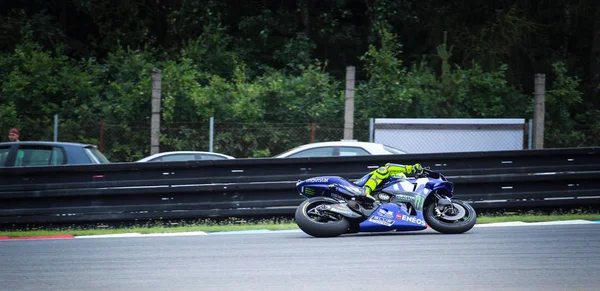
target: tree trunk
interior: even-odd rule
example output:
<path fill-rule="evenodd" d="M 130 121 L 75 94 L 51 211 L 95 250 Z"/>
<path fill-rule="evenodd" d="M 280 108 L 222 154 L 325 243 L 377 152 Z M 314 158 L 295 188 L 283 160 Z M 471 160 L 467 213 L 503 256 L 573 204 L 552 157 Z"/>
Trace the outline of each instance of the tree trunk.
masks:
<path fill-rule="evenodd" d="M 600 84 L 600 7 L 596 2 L 593 6 L 594 12 L 591 42 L 590 59 L 590 85 L 589 83 L 590 88 L 591 98 L 596 106 L 600 105 L 600 101 L 598 97 L 600 94 L 600 90 L 598 87 Z"/>
<path fill-rule="evenodd" d="M 310 37 L 311 25 L 311 12 L 313 5 L 313 0 L 302 0 L 300 4 L 301 6 L 302 16 L 302 20 L 304 28 L 303 32 L 305 37 L 309 38 Z"/>

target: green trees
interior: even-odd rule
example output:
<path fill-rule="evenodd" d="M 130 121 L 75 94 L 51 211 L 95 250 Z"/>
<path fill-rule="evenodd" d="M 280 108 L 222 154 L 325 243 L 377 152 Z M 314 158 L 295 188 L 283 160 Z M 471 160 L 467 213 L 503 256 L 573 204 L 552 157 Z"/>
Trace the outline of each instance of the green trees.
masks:
<path fill-rule="evenodd" d="M 58 113 L 64 121 L 61 128 L 64 139 L 88 141 L 87 133 L 89 128 L 85 126 L 86 121 L 97 119 L 102 105 L 99 92 L 101 87 L 98 82 L 97 67 L 93 60 L 73 60 L 64 55 L 59 47 L 54 53 L 44 49 L 35 43 L 27 40 L 22 44 L 17 45 L 12 53 L 0 55 L 0 63 L 2 79 L 1 107 L 3 112 L 0 121 L 4 128 L 14 126 L 28 129 L 23 131 L 23 139 L 39 139 L 52 140 L 52 134 L 53 116 Z M 76 124 L 85 124 L 80 127 Z"/>
<path fill-rule="evenodd" d="M 396 36 L 387 31 L 381 31 L 381 46 L 378 48 L 372 45 L 362 58 L 365 63 L 365 68 L 369 75 L 368 81 L 362 84 L 359 89 L 361 118 L 367 118 L 375 116 L 382 117 L 413 118 L 444 118 L 529 117 L 531 109 L 531 97 L 521 93 L 507 82 L 507 65 L 501 65 L 498 69 L 486 71 L 476 62 L 472 63 L 470 68 L 464 68 L 451 64 L 449 60 L 450 52 L 444 43 L 438 47 L 438 55 L 442 68 L 431 67 L 425 60 L 407 67 L 403 66 L 403 61 L 399 58 L 400 46 Z"/>
<path fill-rule="evenodd" d="M 149 154 L 151 75 L 154 69 L 162 70 L 161 150 L 191 149 L 208 150 L 208 119 L 213 116 L 217 121 L 215 150 L 240 157 L 270 156 L 309 141 L 312 122 L 317 124 L 316 141 L 342 139 L 345 66 L 357 67 L 355 119 L 356 137 L 364 140 L 368 117 L 441 117 L 509 117 L 532 118 L 533 74 L 547 74 L 546 147 L 590 146 L 599 144 L 595 133 L 600 128 L 598 88 L 600 69 L 596 36 L 600 30 L 600 5 L 588 0 L 562 0 L 552 4 L 504 0 L 485 4 L 479 1 L 443 2 L 431 0 L 373 1 L 247 1 L 243 2 L 182 0 L 165 2 L 138 0 L 116 5 L 111 1 L 34 0 L 27 5 L 16 3 L 0 7 L 0 131 L 19 126 L 24 140 L 52 139 L 52 116 L 59 114 L 59 140 L 103 144 L 106 155 L 113 161 L 131 161 Z M 327 127 L 337 129 L 324 135 Z"/>

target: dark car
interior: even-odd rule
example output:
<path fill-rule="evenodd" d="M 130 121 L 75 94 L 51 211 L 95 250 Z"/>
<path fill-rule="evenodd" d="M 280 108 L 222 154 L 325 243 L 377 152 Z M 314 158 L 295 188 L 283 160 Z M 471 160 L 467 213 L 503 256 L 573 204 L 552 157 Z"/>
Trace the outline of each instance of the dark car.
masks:
<path fill-rule="evenodd" d="M 63 142 L 33 141 L 25 141 L 23 142 L 8 142 L 0 143 L 0 167 L 15 167 L 38 166 L 72 165 L 79 164 L 106 164 L 110 161 L 99 151 L 95 145 Z"/>

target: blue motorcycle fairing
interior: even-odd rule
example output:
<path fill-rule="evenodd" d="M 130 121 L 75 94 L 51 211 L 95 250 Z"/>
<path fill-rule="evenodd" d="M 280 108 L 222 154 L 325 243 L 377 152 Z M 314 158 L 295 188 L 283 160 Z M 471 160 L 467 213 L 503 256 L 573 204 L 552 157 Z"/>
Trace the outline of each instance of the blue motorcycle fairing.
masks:
<path fill-rule="evenodd" d="M 360 187 L 339 176 L 321 176 L 312 178 L 296 182 L 296 188 L 299 193 L 308 198 L 313 197 L 320 196 L 336 198 L 337 199 L 336 195 L 343 194 L 349 196 L 357 195 L 361 193 Z M 329 188 L 330 185 L 337 185 L 336 192 L 332 192 L 332 189 Z"/>
<path fill-rule="evenodd" d="M 390 177 L 388 178 L 373 191 L 376 192 L 377 192 L 399 183 L 404 182 L 402 181 L 407 181 L 414 184 L 414 181 L 411 181 L 410 179 L 403 177 Z"/>
<path fill-rule="evenodd" d="M 427 182 L 424 186 L 425 189 L 429 189 L 431 193 L 432 192 L 436 191 L 441 192 L 448 197 L 452 197 L 452 196 L 454 185 L 452 182 L 446 181 L 433 181 L 431 182 Z"/>
<path fill-rule="evenodd" d="M 414 191 L 414 192 L 426 194 L 424 195 L 427 196 L 432 192 L 436 191 L 439 192 L 447 197 L 451 198 L 453 195 L 454 183 L 446 180 L 441 180 L 434 178 L 428 177 L 426 178 L 420 178 L 416 179 L 416 178 L 409 179 L 410 182 L 416 185 Z"/>
<path fill-rule="evenodd" d="M 356 185 L 363 187 L 364 185 L 368 180 L 371 175 L 371 173 L 368 173 L 359 179 L 353 182 Z"/>
<path fill-rule="evenodd" d="M 399 231 L 424 230 L 427 226 L 422 211 L 418 211 L 416 216 L 411 215 L 394 203 L 387 203 L 381 205 L 364 221 L 359 224 L 359 232 L 375 232 L 390 231 L 394 230 Z"/>

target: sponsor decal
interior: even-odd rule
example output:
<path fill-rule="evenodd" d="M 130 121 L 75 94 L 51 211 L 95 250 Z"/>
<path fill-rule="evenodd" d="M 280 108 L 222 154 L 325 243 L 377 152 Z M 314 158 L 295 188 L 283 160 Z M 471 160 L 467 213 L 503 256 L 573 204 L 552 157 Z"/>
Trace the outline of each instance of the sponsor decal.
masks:
<path fill-rule="evenodd" d="M 394 221 L 394 220 L 386 218 L 378 217 L 379 216 L 376 216 L 372 217 L 368 220 L 371 222 L 382 225 L 389 226 L 393 225 Z"/>
<path fill-rule="evenodd" d="M 411 201 L 415 199 L 415 197 L 414 196 L 399 194 L 400 195 L 396 195 L 396 198 L 403 201 Z"/>
<path fill-rule="evenodd" d="M 311 196 L 315 194 L 315 190 L 311 188 L 304 188 L 304 193 L 309 196 Z"/>
<path fill-rule="evenodd" d="M 406 215 L 397 214 L 396 217 L 398 219 L 416 224 L 423 225 L 421 226 L 426 226 L 426 222 L 414 216 L 410 216 Z"/>
<path fill-rule="evenodd" d="M 425 199 L 423 196 L 419 195 L 415 195 L 415 199 L 414 204 L 416 209 L 418 210 L 422 210 L 424 205 Z"/>
<path fill-rule="evenodd" d="M 327 178 L 310 178 L 306 180 L 305 181 L 305 182 L 310 183 L 320 183 L 327 182 L 330 180 Z"/>
<path fill-rule="evenodd" d="M 402 194 L 395 195 L 397 200 L 411 202 L 417 210 L 422 210 L 424 205 L 425 199 L 424 197 L 418 194 L 416 194 L 413 196 Z"/>
<path fill-rule="evenodd" d="M 378 214 L 380 216 L 388 218 L 392 218 L 394 213 L 391 211 L 390 211 L 383 209 L 379 209 Z"/>

